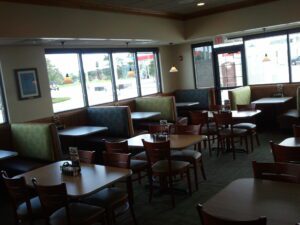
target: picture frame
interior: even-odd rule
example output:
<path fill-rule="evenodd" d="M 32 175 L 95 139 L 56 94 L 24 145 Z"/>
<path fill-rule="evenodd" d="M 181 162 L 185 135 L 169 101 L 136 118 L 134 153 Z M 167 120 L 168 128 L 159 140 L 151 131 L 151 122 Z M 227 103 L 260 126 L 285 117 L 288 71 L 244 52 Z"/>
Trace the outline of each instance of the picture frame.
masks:
<path fill-rule="evenodd" d="M 15 70 L 15 74 L 18 92 L 19 99 L 22 100 L 37 98 L 41 97 L 41 96 L 38 77 L 37 70 L 36 68 L 28 68 L 24 69 L 17 69 Z"/>

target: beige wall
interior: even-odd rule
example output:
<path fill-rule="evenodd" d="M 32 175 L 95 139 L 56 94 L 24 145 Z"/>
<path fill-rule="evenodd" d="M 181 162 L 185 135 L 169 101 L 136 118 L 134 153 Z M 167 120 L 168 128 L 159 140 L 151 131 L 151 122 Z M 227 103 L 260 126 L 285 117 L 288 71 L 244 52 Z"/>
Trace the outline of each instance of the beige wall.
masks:
<path fill-rule="evenodd" d="M 0 47 L 0 60 L 2 71 L 5 95 L 6 95 L 6 100 L 8 107 L 8 111 L 10 122 L 22 122 L 40 118 L 47 117 L 52 115 L 52 106 L 50 94 L 49 83 L 47 73 L 46 64 L 44 56 L 44 49 L 39 47 Z M 40 98 L 31 99 L 22 101 L 18 99 L 18 93 L 14 71 L 16 69 L 21 69 L 24 68 L 37 68 L 41 94 Z"/>
<path fill-rule="evenodd" d="M 183 21 L 154 17 L 133 15 L 117 13 L 63 8 L 20 4 L 0 2 L 0 26 L 1 28 L 0 37 L 16 38 L 17 37 L 27 37 L 31 38 L 38 37 L 51 37 L 94 38 L 113 38 L 122 39 L 126 38 L 137 39 L 151 39 L 172 42 L 183 41 Z"/>

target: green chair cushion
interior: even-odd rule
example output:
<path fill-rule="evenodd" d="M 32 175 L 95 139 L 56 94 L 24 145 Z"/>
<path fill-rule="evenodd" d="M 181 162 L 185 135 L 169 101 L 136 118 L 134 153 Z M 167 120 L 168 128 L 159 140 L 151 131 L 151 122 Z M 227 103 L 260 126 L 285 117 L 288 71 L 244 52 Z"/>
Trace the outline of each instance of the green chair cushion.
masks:
<path fill-rule="evenodd" d="M 24 157 L 37 159 L 49 161 L 54 161 L 55 159 L 54 149 L 50 127 L 51 124 L 31 124 L 27 123 L 21 124 L 12 124 L 11 129 L 13 141 L 14 146 L 17 151 L 20 157 Z"/>
<path fill-rule="evenodd" d="M 140 98 L 136 99 L 136 111 L 141 112 L 158 112 L 162 113 L 154 119 L 158 120 L 167 120 L 170 122 L 175 122 L 176 120 L 176 108 L 175 104 L 174 97 L 147 97 L 143 98 Z"/>
<path fill-rule="evenodd" d="M 237 109 L 236 105 L 246 105 L 251 103 L 251 91 L 250 86 L 245 86 L 243 87 L 242 87 L 231 90 L 230 91 L 232 94 L 232 98 L 230 99 L 231 103 L 231 108 L 232 110 L 236 110 Z"/>

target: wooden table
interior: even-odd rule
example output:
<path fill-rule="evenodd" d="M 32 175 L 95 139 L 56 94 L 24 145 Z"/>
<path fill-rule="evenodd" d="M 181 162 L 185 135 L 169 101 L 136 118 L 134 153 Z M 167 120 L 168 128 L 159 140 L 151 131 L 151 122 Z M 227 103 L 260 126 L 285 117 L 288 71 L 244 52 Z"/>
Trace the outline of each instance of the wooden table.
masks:
<path fill-rule="evenodd" d="M 265 104 L 283 104 L 287 102 L 293 98 L 294 97 L 270 97 L 266 98 L 262 98 L 252 102 L 254 104 L 260 105 Z"/>
<path fill-rule="evenodd" d="M 184 149 L 188 147 L 198 143 L 202 141 L 207 139 L 207 136 L 203 135 L 169 135 L 168 141 L 169 139 L 170 141 L 171 149 L 175 149 L 179 150 Z M 129 139 L 128 138 L 128 143 L 129 147 L 134 148 L 143 148 L 143 146 L 142 139 L 146 139 L 145 140 L 150 142 L 154 142 L 153 135 L 149 134 L 142 134 Z"/>
<path fill-rule="evenodd" d="M 108 130 L 108 128 L 107 127 L 93 126 L 79 126 L 77 127 L 72 127 L 57 131 L 59 132 L 57 133 L 61 136 L 77 137 L 81 136 L 85 136 L 97 133 L 103 132 Z"/>
<path fill-rule="evenodd" d="M 0 151 L 0 160 L 10 158 L 18 155 L 18 153 L 13 151 L 1 150 Z"/>
<path fill-rule="evenodd" d="M 267 225 L 294 225 L 300 221 L 300 184 L 296 184 L 248 178 L 235 180 L 214 196 L 203 205 L 204 210 L 211 214 L 221 217 L 238 220 L 251 220 L 256 219 L 261 216 L 267 216 Z"/>
<path fill-rule="evenodd" d="M 31 171 L 25 173 L 17 176 L 16 177 L 24 176 L 28 185 L 32 187 L 32 182 L 31 180 L 34 176 L 37 180 L 38 184 L 45 185 L 54 185 L 64 183 L 66 183 L 67 188 L 67 192 L 70 197 L 77 198 L 87 196 L 96 192 L 106 187 L 119 180 L 131 175 L 131 170 L 113 167 L 101 166 L 103 165 L 87 164 L 81 163 L 81 175 L 74 177 L 70 176 L 62 175 L 60 168 L 64 161 L 59 161 Z"/>
<path fill-rule="evenodd" d="M 279 145 L 289 147 L 300 147 L 300 137 L 289 137 L 291 138 L 286 138 L 286 139 L 279 143 Z"/>
<path fill-rule="evenodd" d="M 251 118 L 254 117 L 260 113 L 261 113 L 261 110 L 247 111 L 243 111 L 231 110 L 232 116 L 232 118 L 237 119 L 247 118 Z M 209 118 L 213 118 L 213 112 L 209 111 L 208 114 Z"/>
<path fill-rule="evenodd" d="M 199 104 L 199 102 L 176 102 L 176 107 L 188 107 L 193 106 Z"/>
<path fill-rule="evenodd" d="M 131 116 L 132 120 L 142 120 L 152 118 L 161 114 L 161 112 L 131 112 Z"/>

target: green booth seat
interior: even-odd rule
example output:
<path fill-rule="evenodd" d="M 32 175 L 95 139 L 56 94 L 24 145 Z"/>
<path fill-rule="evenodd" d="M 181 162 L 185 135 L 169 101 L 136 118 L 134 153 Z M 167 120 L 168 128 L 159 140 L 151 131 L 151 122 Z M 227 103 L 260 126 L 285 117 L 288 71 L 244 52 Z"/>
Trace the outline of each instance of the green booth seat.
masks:
<path fill-rule="evenodd" d="M 232 110 L 236 110 L 237 109 L 237 105 L 246 105 L 251 103 L 251 90 L 250 86 L 243 86 L 245 87 L 241 87 L 230 90 L 228 92 L 229 99 L 231 104 L 231 108 Z"/>

